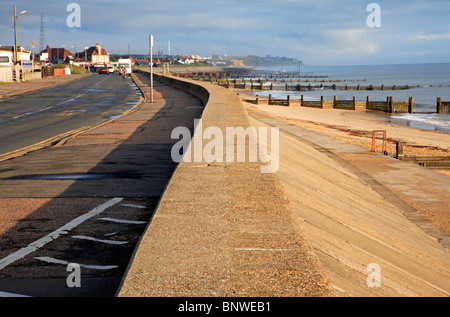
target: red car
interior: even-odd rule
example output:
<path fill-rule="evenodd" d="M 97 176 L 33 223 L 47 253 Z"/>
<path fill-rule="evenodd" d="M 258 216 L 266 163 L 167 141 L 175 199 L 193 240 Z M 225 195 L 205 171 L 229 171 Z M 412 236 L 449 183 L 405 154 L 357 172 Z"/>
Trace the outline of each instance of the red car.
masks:
<path fill-rule="evenodd" d="M 106 68 L 100 68 L 98 72 L 100 75 L 103 74 L 108 74 L 109 76 L 109 72 L 108 68 L 104 67 Z"/>

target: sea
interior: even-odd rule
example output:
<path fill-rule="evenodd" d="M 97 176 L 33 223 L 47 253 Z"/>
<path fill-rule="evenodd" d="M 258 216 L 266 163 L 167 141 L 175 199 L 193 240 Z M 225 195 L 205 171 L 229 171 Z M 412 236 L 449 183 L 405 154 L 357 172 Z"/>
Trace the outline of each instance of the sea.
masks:
<path fill-rule="evenodd" d="M 319 85 L 330 86 L 334 84 L 338 86 L 355 86 L 359 85 L 364 86 L 393 86 L 391 85 L 402 86 L 408 85 L 410 89 L 394 90 L 363 90 L 359 91 L 353 90 L 333 90 L 329 89 L 295 92 L 297 91 L 265 91 L 254 93 L 263 96 L 270 94 L 275 98 L 286 98 L 288 94 L 293 99 L 299 99 L 302 94 L 305 100 L 320 100 L 322 95 L 327 100 L 332 100 L 336 94 L 337 99 L 350 100 L 355 96 L 357 101 L 365 101 L 368 95 L 373 100 L 386 100 L 387 97 L 392 96 L 394 101 L 408 101 L 409 97 L 413 97 L 414 105 L 414 114 L 389 114 L 379 113 L 378 115 L 386 117 L 386 121 L 397 125 L 402 125 L 421 129 L 432 130 L 450 133 L 450 114 L 436 114 L 437 97 L 441 97 L 442 101 L 450 101 L 450 63 L 442 63 L 440 64 L 413 64 L 391 65 L 347 66 L 311 66 L 307 65 L 274 67 L 259 69 L 257 71 L 265 71 L 277 74 L 299 72 L 302 86 L 308 84 L 302 82 L 307 79 L 318 80 L 310 85 Z M 325 82 L 330 80 L 341 80 L 338 82 Z"/>

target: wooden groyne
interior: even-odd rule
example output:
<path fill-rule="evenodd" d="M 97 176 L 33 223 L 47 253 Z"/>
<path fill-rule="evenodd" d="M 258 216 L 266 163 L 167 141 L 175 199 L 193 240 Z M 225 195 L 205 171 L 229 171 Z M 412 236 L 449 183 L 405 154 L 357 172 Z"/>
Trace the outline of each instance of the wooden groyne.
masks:
<path fill-rule="evenodd" d="M 269 94 L 268 100 L 268 104 L 271 105 L 299 106 L 326 109 L 366 110 L 370 110 L 381 111 L 391 113 L 403 113 L 414 114 L 414 104 L 413 97 L 409 97 L 408 101 L 394 101 L 392 96 L 388 96 L 385 100 L 371 100 L 370 96 L 367 96 L 366 101 L 356 101 L 356 95 L 350 100 L 339 100 L 335 95 L 333 100 L 325 100 L 323 95 L 320 100 L 310 101 L 305 101 L 303 95 L 297 100 L 293 99 L 288 95 L 286 99 L 277 99 L 273 98 L 272 94 Z M 437 106 L 436 113 L 441 114 L 450 114 L 450 101 L 442 101 L 439 96 L 437 99 Z M 244 101 L 251 103 L 258 104 L 260 98 L 257 94 L 255 99 L 244 99 Z"/>
<path fill-rule="evenodd" d="M 437 107 L 436 112 L 440 114 L 449 114 L 450 112 L 450 101 L 442 101 L 440 97 L 438 97 L 437 100 Z"/>
<path fill-rule="evenodd" d="M 335 84 L 331 85 L 326 85 L 322 84 L 318 85 L 313 85 L 310 83 L 306 85 L 302 85 L 301 83 L 291 84 L 284 82 L 276 83 L 278 82 L 243 80 L 216 80 L 217 85 L 228 88 L 257 90 L 264 91 L 301 91 L 324 90 L 349 90 L 362 91 L 385 90 L 402 90 L 412 88 L 408 85 L 400 86 L 396 85 L 388 86 L 384 85 L 376 86 L 372 85 L 364 86 L 360 85 L 352 86 L 347 84 L 343 86 L 339 86 Z"/>
<path fill-rule="evenodd" d="M 303 107 L 308 107 L 324 109 L 333 109 L 356 110 L 371 110 L 382 111 L 390 113 L 407 113 L 412 114 L 414 105 L 413 99 L 411 96 L 408 101 L 394 101 L 392 96 L 387 97 L 385 101 L 372 101 L 368 95 L 365 102 L 356 101 L 356 95 L 350 100 L 339 100 L 335 95 L 333 100 L 325 100 L 324 96 L 321 96 L 321 100 L 309 101 L 304 100 L 304 96 L 302 94 L 300 99 L 294 100 L 288 95 L 286 99 L 277 99 L 273 98 L 272 94 L 269 94 L 268 101 L 268 105 L 280 105 L 291 106 L 295 105 Z M 260 103 L 258 94 L 255 99 L 244 99 L 244 101 L 256 104 Z"/>
<path fill-rule="evenodd" d="M 231 78 L 233 79 L 254 79 L 275 80 L 284 79 L 282 80 L 290 79 L 294 80 L 296 78 L 321 78 L 321 79 L 329 77 L 325 75 L 312 75 L 309 73 L 289 72 L 285 72 L 243 71 L 238 71 L 226 70 L 219 72 L 197 72 L 181 73 L 175 74 L 179 77 L 202 81 L 208 81 L 212 80 L 223 79 L 227 80 Z"/>
<path fill-rule="evenodd" d="M 395 157 L 400 160 L 415 163 L 421 166 L 432 169 L 441 169 L 450 170 L 450 156 L 405 156 L 403 152 L 403 142 L 396 142 L 396 153 Z"/>

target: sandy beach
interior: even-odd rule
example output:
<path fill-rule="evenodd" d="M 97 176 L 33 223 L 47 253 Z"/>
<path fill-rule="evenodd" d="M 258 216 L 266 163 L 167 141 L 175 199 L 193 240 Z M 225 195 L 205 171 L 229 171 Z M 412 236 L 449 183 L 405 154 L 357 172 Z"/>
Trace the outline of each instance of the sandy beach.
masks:
<path fill-rule="evenodd" d="M 277 118 L 282 119 L 306 129 L 323 134 L 342 141 L 353 144 L 358 145 L 367 149 L 371 149 L 372 145 L 372 130 L 385 130 L 387 137 L 387 152 L 394 154 L 396 150 L 396 142 L 403 142 L 404 146 L 404 154 L 411 156 L 450 156 L 450 134 L 444 132 L 425 130 L 387 123 L 387 114 L 381 112 L 359 111 L 332 109 L 319 109 L 296 106 L 295 101 L 293 106 L 279 106 L 273 105 L 269 106 L 267 101 L 263 98 L 259 98 L 258 105 L 250 103 L 245 103 L 250 109 L 267 113 Z M 238 90 L 234 90 L 244 99 L 255 99 L 255 97 L 250 91 Z M 377 150 L 381 150 L 381 140 L 377 140 Z M 440 170 L 441 173 L 450 176 L 450 171 L 446 170 Z"/>

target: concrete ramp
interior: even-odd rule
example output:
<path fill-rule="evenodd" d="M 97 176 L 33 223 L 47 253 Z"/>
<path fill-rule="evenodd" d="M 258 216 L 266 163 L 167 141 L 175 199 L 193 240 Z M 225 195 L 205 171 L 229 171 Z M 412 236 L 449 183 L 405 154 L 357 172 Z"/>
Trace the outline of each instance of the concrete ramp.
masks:
<path fill-rule="evenodd" d="M 255 126 L 278 126 L 280 130 L 280 167 L 277 174 L 295 211 L 301 220 L 305 236 L 310 242 L 338 296 L 448 296 L 450 292 L 450 256 L 447 249 L 443 248 L 436 239 L 426 233 L 414 223 L 406 218 L 402 210 L 394 206 L 346 168 L 328 155 L 301 137 L 309 132 L 281 120 L 264 117 L 250 122 Z M 317 139 L 324 144 L 337 142 L 334 147 L 340 151 L 366 151 L 318 134 Z"/>

